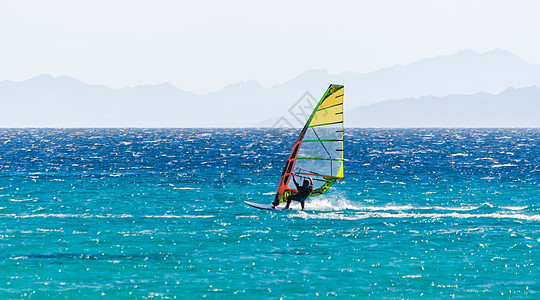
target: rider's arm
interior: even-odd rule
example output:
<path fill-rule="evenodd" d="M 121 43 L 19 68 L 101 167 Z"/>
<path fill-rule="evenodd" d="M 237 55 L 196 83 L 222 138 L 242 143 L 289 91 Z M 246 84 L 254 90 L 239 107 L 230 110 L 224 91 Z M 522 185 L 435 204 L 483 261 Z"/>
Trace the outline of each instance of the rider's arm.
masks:
<path fill-rule="evenodd" d="M 292 175 L 293 181 L 297 188 L 298 190 L 299 186 L 299 185 L 293 173 Z"/>

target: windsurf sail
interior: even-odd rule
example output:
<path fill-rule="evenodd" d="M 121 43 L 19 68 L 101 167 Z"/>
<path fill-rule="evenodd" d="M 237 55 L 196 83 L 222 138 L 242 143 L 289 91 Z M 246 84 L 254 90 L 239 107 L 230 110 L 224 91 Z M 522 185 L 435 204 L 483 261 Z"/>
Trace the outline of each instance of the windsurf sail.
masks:
<path fill-rule="evenodd" d="M 313 181 L 313 191 L 310 197 L 325 193 L 337 180 L 344 177 L 343 164 L 344 153 L 343 140 L 344 133 L 343 120 L 343 105 L 344 87 L 340 85 L 331 85 L 316 106 L 307 121 L 294 145 L 282 172 L 278 190 L 275 197 L 280 202 L 284 202 L 286 197 L 297 192 L 292 179 L 293 174 L 298 179 L 311 177 Z"/>

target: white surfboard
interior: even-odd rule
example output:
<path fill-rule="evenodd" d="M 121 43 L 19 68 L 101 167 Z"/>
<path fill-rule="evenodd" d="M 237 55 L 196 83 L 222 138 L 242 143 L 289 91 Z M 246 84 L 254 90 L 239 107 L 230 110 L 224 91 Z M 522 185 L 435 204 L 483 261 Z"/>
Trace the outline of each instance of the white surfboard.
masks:
<path fill-rule="evenodd" d="M 256 203 L 245 201 L 244 202 L 244 203 L 252 207 L 258 208 L 258 209 L 276 211 L 280 211 L 286 209 L 283 207 L 279 207 L 273 208 L 272 205 L 269 205 Z"/>

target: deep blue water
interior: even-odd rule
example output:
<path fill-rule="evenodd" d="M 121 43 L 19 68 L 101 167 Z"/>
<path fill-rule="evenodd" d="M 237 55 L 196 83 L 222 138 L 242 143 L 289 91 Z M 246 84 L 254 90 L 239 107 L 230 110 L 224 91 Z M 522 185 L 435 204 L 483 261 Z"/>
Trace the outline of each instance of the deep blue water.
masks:
<path fill-rule="evenodd" d="M 247 207 L 241 201 L 272 202 L 283 165 L 299 130 L 231 129 L 0 129 L 0 298 L 195 298 L 286 299 L 322 297 L 446 298 L 454 296 L 464 298 L 540 298 L 540 129 L 350 129 L 345 132 L 345 179 L 339 182 L 327 193 L 306 203 L 307 211 L 267 212 Z"/>

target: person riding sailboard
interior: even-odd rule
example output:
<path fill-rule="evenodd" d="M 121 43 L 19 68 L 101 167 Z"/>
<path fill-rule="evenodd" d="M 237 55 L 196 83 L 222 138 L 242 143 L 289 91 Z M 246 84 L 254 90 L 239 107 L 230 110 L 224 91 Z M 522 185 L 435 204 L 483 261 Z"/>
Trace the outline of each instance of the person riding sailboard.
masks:
<path fill-rule="evenodd" d="M 305 204 L 305 200 L 309 197 L 313 190 L 313 181 L 311 177 L 308 177 L 308 179 L 304 179 L 303 184 L 299 185 L 295 177 L 296 174 L 293 174 L 292 178 L 294 183 L 297 188 L 297 192 L 284 198 L 287 203 L 285 209 L 289 209 L 290 204 L 292 200 L 300 202 L 303 211 Z M 275 209 L 279 204 L 279 200 L 276 198 L 272 204 Z"/>
<path fill-rule="evenodd" d="M 339 179 L 344 178 L 344 143 L 343 108 L 344 86 L 332 84 L 328 88 L 321 99 L 315 106 L 294 144 L 283 169 L 274 201 L 270 204 L 262 204 L 244 201 L 248 205 L 260 209 L 276 211 L 285 210 L 278 205 L 283 202 L 287 203 L 286 208 L 289 208 L 291 201 L 299 201 L 304 210 L 304 202 L 308 198 L 324 194 Z M 302 186 L 297 183 L 296 176 L 304 179 Z"/>
<path fill-rule="evenodd" d="M 343 118 L 343 106 L 344 86 L 331 84 L 321 99 L 314 108 L 293 146 L 282 172 L 277 191 L 272 206 L 268 205 L 263 209 L 276 210 L 282 210 L 277 206 L 282 202 L 287 202 L 286 209 L 292 200 L 300 202 L 303 210 L 306 198 L 323 194 L 339 179 L 344 178 L 344 150 L 343 139 L 344 135 Z M 297 183 L 296 176 L 305 179 L 302 186 Z M 262 209 L 259 204 L 257 208 Z"/>

